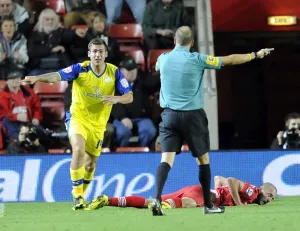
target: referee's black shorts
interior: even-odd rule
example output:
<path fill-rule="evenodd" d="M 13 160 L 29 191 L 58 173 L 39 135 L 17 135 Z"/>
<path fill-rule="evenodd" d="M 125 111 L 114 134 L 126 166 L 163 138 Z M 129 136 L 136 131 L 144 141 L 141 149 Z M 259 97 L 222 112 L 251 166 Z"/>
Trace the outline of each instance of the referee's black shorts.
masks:
<path fill-rule="evenodd" d="M 161 145 L 162 149 L 162 152 L 175 152 L 179 154 L 184 141 L 187 143 L 194 157 L 199 157 L 204 154 L 208 152 L 210 148 L 210 142 L 209 137 L 208 122 L 207 117 L 205 111 L 201 109 L 189 111 L 178 111 L 170 109 L 164 109 L 161 115 L 163 121 L 159 124 L 160 140 Z"/>

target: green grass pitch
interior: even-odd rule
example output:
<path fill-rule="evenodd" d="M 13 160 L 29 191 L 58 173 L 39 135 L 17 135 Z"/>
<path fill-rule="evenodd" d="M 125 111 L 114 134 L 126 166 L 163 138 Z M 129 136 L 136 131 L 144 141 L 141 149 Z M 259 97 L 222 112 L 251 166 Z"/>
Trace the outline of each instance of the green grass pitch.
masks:
<path fill-rule="evenodd" d="M 237 207 L 227 207 L 224 214 L 202 215 L 202 208 L 178 209 L 166 210 L 166 216 L 160 217 L 153 217 L 151 211 L 147 209 L 105 207 L 95 211 L 71 211 L 71 203 L 5 203 L 5 215 L 0 218 L 0 231 L 79 231 L 83 230 L 88 231 L 170 231 L 216 231 L 255 231 L 260 230 L 269 231 L 295 231 L 300 230 L 300 197 L 282 197 L 265 206 L 252 205 Z"/>

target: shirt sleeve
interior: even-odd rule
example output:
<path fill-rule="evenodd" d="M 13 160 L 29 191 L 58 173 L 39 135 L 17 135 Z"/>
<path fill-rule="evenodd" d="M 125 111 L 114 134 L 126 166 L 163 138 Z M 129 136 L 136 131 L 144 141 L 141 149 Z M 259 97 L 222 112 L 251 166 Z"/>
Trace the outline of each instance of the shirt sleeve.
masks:
<path fill-rule="evenodd" d="M 119 92 L 123 95 L 129 92 L 132 92 L 132 89 L 128 82 L 125 78 L 123 74 L 122 73 L 119 68 L 118 68 L 115 73 L 116 85 Z"/>
<path fill-rule="evenodd" d="M 252 203 L 257 197 L 259 193 L 259 189 L 255 186 L 248 183 L 244 183 L 244 185 L 239 194 L 240 194 L 240 196 L 248 202 Z"/>
<path fill-rule="evenodd" d="M 216 57 L 208 55 L 202 54 L 198 54 L 198 58 L 200 65 L 206 69 L 221 69 L 222 65 L 222 61 L 221 57 Z"/>
<path fill-rule="evenodd" d="M 63 69 L 62 69 L 57 72 L 60 76 L 61 77 L 61 81 L 70 81 L 75 80 L 78 76 L 80 72 L 81 67 L 80 64 L 76 64 L 72 65 Z"/>

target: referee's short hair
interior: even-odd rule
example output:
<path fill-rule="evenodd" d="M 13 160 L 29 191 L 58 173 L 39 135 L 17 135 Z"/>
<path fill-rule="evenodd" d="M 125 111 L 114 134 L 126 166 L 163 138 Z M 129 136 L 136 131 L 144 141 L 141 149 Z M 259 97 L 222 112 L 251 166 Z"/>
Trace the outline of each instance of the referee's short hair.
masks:
<path fill-rule="evenodd" d="M 188 26 L 182 26 L 177 29 L 175 35 L 176 43 L 177 43 L 182 46 L 185 46 L 189 44 L 193 41 L 194 37 L 194 35 L 192 29 Z"/>
<path fill-rule="evenodd" d="M 97 38 L 95 38 L 91 40 L 88 45 L 88 50 L 90 50 L 92 45 L 104 45 L 107 52 L 108 50 L 108 48 L 106 43 L 103 39 Z"/>

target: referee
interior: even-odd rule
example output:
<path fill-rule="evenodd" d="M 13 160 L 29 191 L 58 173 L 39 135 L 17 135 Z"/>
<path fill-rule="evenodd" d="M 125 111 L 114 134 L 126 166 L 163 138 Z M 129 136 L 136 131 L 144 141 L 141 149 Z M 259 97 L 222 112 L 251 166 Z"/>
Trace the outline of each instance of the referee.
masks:
<path fill-rule="evenodd" d="M 203 214 L 224 213 L 224 207 L 217 207 L 212 204 L 210 196 L 211 174 L 208 152 L 210 148 L 208 122 L 206 114 L 203 109 L 204 105 L 204 99 L 203 78 L 205 69 L 219 69 L 223 66 L 228 65 L 236 65 L 245 63 L 255 59 L 259 59 L 263 58 L 275 49 L 265 49 L 247 54 L 234 54 L 222 57 L 216 57 L 189 51 L 194 42 L 193 33 L 190 27 L 186 26 L 179 27 L 175 34 L 175 48 L 170 52 L 160 55 L 157 61 L 156 70 L 160 72 L 161 78 L 160 105 L 164 110 L 161 115 L 162 121 L 159 126 L 160 136 L 160 140 L 162 148 L 162 155 L 161 162 L 157 169 L 156 176 L 156 194 L 152 204 L 152 211 L 154 216 L 162 216 L 164 213 L 161 207 L 161 195 L 170 170 L 174 162 L 175 155 L 180 153 L 181 147 L 185 139 L 199 166 L 199 181 L 203 189 L 204 206 L 203 210 Z"/>

